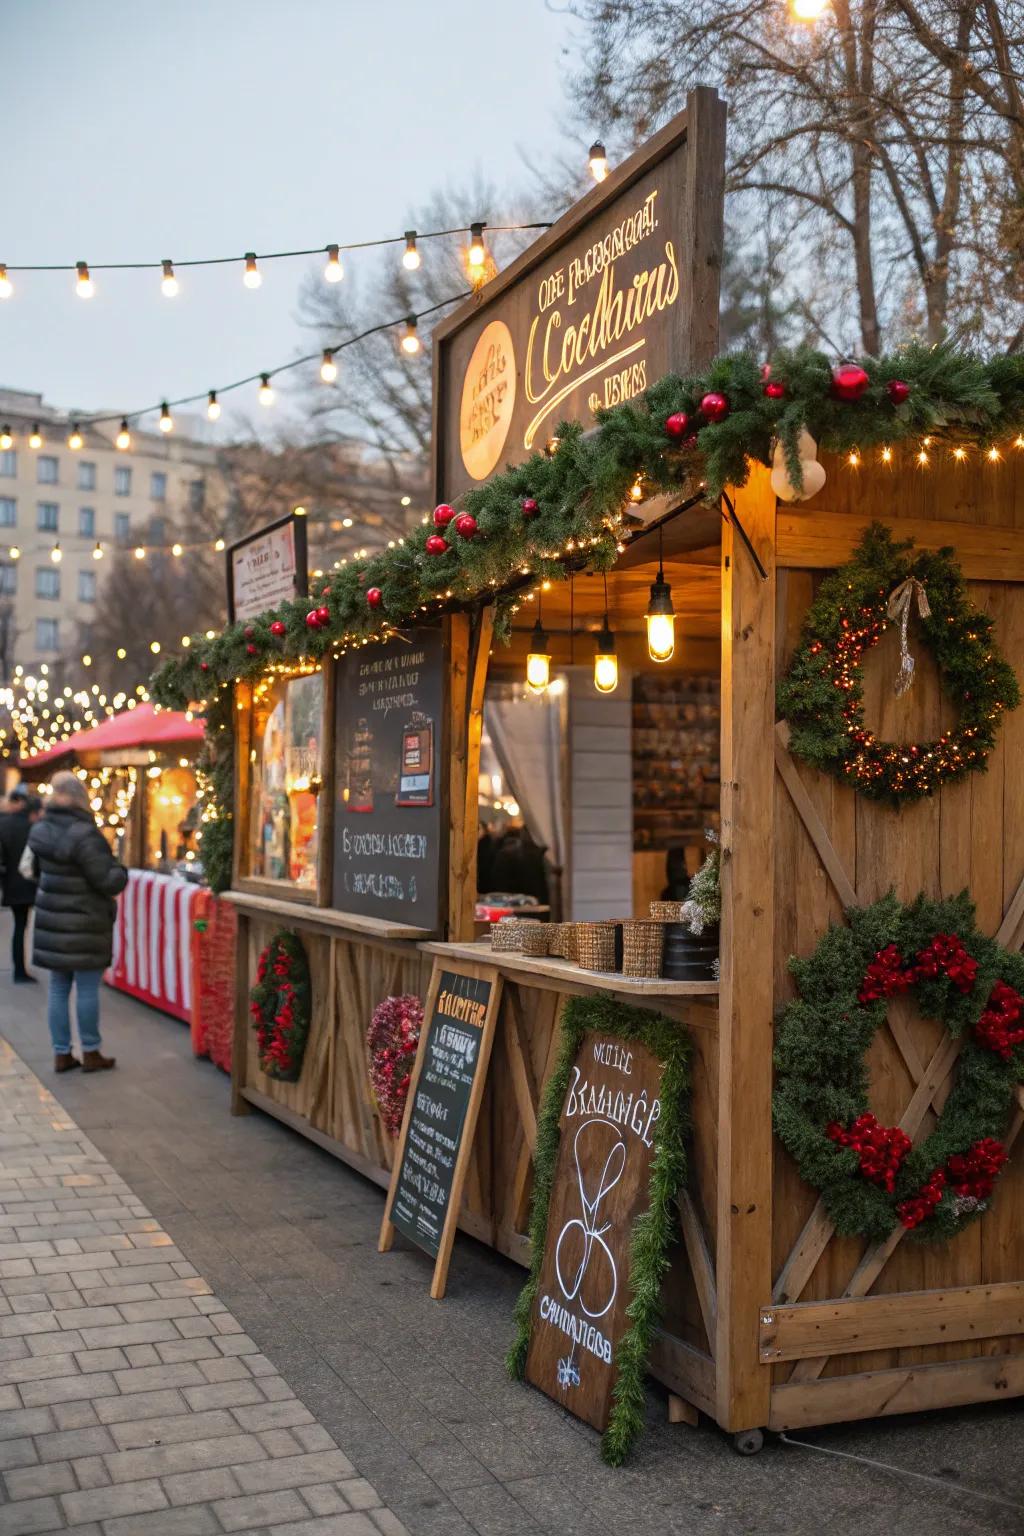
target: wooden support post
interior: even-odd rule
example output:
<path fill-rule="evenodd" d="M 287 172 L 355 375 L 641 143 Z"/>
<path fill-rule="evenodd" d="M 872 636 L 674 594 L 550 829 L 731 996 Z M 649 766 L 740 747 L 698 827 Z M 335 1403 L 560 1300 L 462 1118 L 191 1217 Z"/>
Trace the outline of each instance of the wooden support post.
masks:
<path fill-rule="evenodd" d="M 766 469 L 753 465 L 749 485 L 736 495 L 736 510 L 769 578 L 763 580 L 736 530 L 724 526 L 722 552 L 722 892 L 719 1079 L 718 1090 L 719 1159 L 716 1275 L 718 1288 L 715 1343 L 717 1416 L 722 1427 L 732 1431 L 766 1426 L 769 1417 L 770 1369 L 758 1361 L 759 1311 L 771 1293 L 773 966 L 774 946 L 774 769 L 773 754 L 775 666 L 775 501 Z"/>
<path fill-rule="evenodd" d="M 450 825 L 449 858 L 448 939 L 453 942 L 473 939 L 476 891 L 477 799 L 484 696 L 495 610 L 489 604 L 474 615 L 454 614 L 450 621 L 450 674 L 449 715 L 450 767 L 448 793 Z"/>

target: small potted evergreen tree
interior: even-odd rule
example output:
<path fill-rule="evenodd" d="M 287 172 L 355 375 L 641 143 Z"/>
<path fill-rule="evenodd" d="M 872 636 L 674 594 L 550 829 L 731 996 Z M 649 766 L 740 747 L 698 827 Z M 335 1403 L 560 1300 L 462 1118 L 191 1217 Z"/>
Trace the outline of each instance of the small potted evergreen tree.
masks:
<path fill-rule="evenodd" d="M 705 834 L 711 846 L 701 868 L 691 879 L 687 898 L 682 906 L 681 921 L 666 925 L 663 971 L 665 978 L 683 980 L 718 980 L 719 970 L 720 870 L 720 850 L 717 833 L 710 829 Z"/>

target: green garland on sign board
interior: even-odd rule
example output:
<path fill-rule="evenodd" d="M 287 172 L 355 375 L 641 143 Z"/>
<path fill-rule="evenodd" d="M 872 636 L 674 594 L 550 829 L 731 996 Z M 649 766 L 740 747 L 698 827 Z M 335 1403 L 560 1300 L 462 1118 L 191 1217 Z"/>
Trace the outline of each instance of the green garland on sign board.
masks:
<path fill-rule="evenodd" d="M 601 1441 L 602 1458 L 613 1466 L 622 1464 L 644 1423 L 644 1378 L 654 1330 L 660 1314 L 661 1285 L 669 1265 L 669 1248 L 676 1231 L 675 1200 L 687 1176 L 686 1138 L 689 1130 L 689 1041 L 679 1025 L 658 1012 L 627 1007 L 609 996 L 570 997 L 562 1011 L 559 1055 L 545 1091 L 537 1128 L 530 1233 L 532 1253 L 530 1274 L 515 1307 L 516 1338 L 505 1360 L 510 1375 L 517 1380 L 524 1377 L 530 1334 L 530 1325 L 544 1251 L 553 1181 L 561 1136 L 559 1123 L 575 1060 L 586 1032 L 606 1033 L 645 1045 L 662 1063 L 661 1114 L 654 1127 L 648 1208 L 635 1221 L 631 1244 L 629 1286 L 632 1294 L 626 1313 L 631 1323 L 616 1350 L 617 1376 L 610 1419 Z"/>

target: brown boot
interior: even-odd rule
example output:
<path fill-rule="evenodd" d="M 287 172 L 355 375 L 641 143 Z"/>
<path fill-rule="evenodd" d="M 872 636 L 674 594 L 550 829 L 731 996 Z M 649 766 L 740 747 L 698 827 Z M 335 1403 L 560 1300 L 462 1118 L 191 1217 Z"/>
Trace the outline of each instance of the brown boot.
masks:
<path fill-rule="evenodd" d="M 88 1050 L 83 1052 L 82 1065 L 83 1069 L 86 1073 L 113 1069 L 116 1064 L 116 1059 L 112 1057 L 106 1057 L 97 1050 Z"/>
<path fill-rule="evenodd" d="M 66 1053 L 56 1053 L 54 1059 L 54 1072 L 61 1073 L 72 1070 L 81 1066 L 83 1064 L 70 1052 Z"/>

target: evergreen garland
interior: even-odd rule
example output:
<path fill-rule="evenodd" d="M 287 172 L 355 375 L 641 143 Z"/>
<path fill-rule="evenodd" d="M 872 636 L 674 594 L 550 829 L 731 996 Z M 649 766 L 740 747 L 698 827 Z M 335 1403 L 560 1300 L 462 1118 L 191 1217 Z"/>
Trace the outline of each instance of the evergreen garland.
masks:
<path fill-rule="evenodd" d="M 551 1194 L 561 1137 L 560 1119 L 575 1060 L 587 1032 L 606 1033 L 645 1045 L 662 1063 L 660 1119 L 654 1124 L 648 1207 L 635 1221 L 631 1242 L 629 1284 L 631 1298 L 626 1312 L 631 1324 L 620 1340 L 615 1357 L 617 1374 L 609 1423 L 601 1442 L 602 1458 L 611 1465 L 621 1465 L 644 1424 L 644 1379 L 654 1331 L 660 1314 L 661 1285 L 669 1266 L 669 1248 L 676 1231 L 675 1200 L 687 1177 L 686 1139 L 689 1129 L 689 1041 L 677 1023 L 653 1011 L 627 1007 L 610 996 L 569 997 L 562 1012 L 559 1054 L 545 1090 L 538 1121 L 534 1165 L 534 1186 L 530 1221 L 531 1269 L 514 1311 L 516 1337 L 505 1362 L 510 1375 L 517 1380 L 525 1375 L 531 1321 L 545 1245 Z"/>
<path fill-rule="evenodd" d="M 1019 706 L 1020 692 L 1013 669 L 999 654 L 992 637 L 993 620 L 971 604 L 952 549 L 912 554 L 912 541 L 897 543 L 885 527 L 875 522 L 865 531 L 851 561 L 824 580 L 804 622 L 800 645 L 776 694 L 779 713 L 791 726 L 790 751 L 869 797 L 899 803 L 927 796 L 942 782 L 953 782 L 974 770 L 984 770 L 1002 714 Z M 923 585 L 932 612 L 919 624 L 938 666 L 943 687 L 960 711 L 957 726 L 933 742 L 908 744 L 880 741 L 864 725 L 861 658 L 887 628 L 886 606 L 893 590 L 911 576 Z"/>
<path fill-rule="evenodd" d="M 900 1221 L 928 1240 L 949 1239 L 984 1211 L 988 1199 L 977 1180 L 969 1193 L 971 1155 L 980 1147 L 996 1173 L 1005 1155 L 997 1140 L 1005 1131 L 1016 1087 L 1024 1077 L 1024 956 L 1010 952 L 979 932 L 967 892 L 937 902 L 921 897 L 906 907 L 891 894 L 867 907 L 848 911 L 849 927 L 831 927 L 809 958 L 789 960 L 800 994 L 781 1013 L 775 1055 L 777 1078 L 772 1114 L 776 1133 L 797 1162 L 804 1181 L 820 1191 L 838 1232 L 882 1242 Z M 913 991 L 922 1015 L 941 1021 L 950 1034 L 963 1040 L 955 1083 L 933 1131 L 918 1145 L 897 1150 L 890 1163 L 891 1188 L 865 1175 L 862 1157 L 870 1162 L 900 1131 L 876 1126 L 863 1137 L 869 1144 L 861 1156 L 849 1142 L 851 1129 L 870 1116 L 865 1055 L 876 1032 L 885 1023 L 888 997 Z"/>

